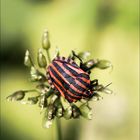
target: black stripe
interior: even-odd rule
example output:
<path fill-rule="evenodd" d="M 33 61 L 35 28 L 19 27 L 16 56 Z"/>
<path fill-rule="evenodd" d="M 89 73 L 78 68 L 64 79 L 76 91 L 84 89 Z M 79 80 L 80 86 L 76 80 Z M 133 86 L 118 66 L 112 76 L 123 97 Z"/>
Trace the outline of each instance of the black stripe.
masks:
<path fill-rule="evenodd" d="M 64 83 L 64 81 L 54 70 L 51 66 L 49 67 L 51 72 L 53 73 L 54 77 L 56 77 L 56 79 L 57 79 L 62 83 Z"/>
<path fill-rule="evenodd" d="M 69 64 L 63 63 L 63 66 L 70 72 L 74 75 L 80 77 L 87 78 L 85 79 L 89 80 L 89 75 L 84 73 L 79 73 L 81 74 L 78 73 L 74 70 L 67 65 Z"/>
<path fill-rule="evenodd" d="M 75 82 L 74 82 L 73 86 L 82 92 L 84 92 L 86 89 L 82 87 Z"/>
<path fill-rule="evenodd" d="M 84 81 L 80 78 L 76 78 L 76 80 L 80 82 L 85 86 L 88 88 L 89 88 L 90 84 Z"/>
<path fill-rule="evenodd" d="M 74 70 L 69 67 L 68 66 L 66 63 L 63 63 L 63 65 L 69 72 L 75 76 L 79 77 L 83 77 L 87 79 L 88 80 L 89 80 L 89 76 L 85 74 L 81 73 L 82 74 L 79 74 Z M 85 82 L 81 79 L 80 78 L 76 78 L 76 80 L 77 80 L 83 84 L 83 85 L 88 86 L 89 86 L 89 84 Z"/>
<path fill-rule="evenodd" d="M 77 76 L 83 78 L 84 78 L 88 80 L 89 80 L 89 75 L 84 73 L 81 73 Z"/>
<path fill-rule="evenodd" d="M 61 82 L 64 87 L 64 88 L 69 89 L 69 91 L 73 91 L 71 92 L 77 96 L 81 97 L 83 94 L 81 92 L 81 94 L 76 92 L 76 91 L 68 87 L 71 87 L 57 74 L 51 66 L 50 69 L 50 70 L 54 76 L 55 77 Z M 56 80 L 51 77 L 55 83 L 57 83 L 54 81 Z M 59 84 L 59 86 L 60 86 L 60 85 Z M 70 89 L 71 89 L 72 90 L 70 90 Z"/>
<path fill-rule="evenodd" d="M 68 66 L 66 63 L 63 63 L 63 66 L 71 73 L 75 76 L 78 76 L 79 75 L 76 71 L 69 67 Z"/>
<path fill-rule="evenodd" d="M 76 91 L 71 88 L 69 88 L 69 91 L 77 96 L 83 97 L 81 96 L 86 97 L 87 97 L 89 96 L 81 93 L 82 94 L 80 94 L 76 92 Z"/>
<path fill-rule="evenodd" d="M 63 78 L 64 76 L 66 80 L 76 88 L 82 92 L 85 91 L 85 88 L 84 88 L 80 86 L 76 83 L 74 78 L 67 74 L 56 62 L 53 62 L 54 67 L 58 70 L 61 75 L 62 73 Z"/>
<path fill-rule="evenodd" d="M 58 85 L 60 84 L 56 82 L 55 79 L 51 78 L 53 79 L 51 79 L 53 83 L 54 83 L 59 87 L 64 94 L 65 96 L 69 96 L 72 100 L 74 99 L 78 100 L 82 98 L 80 96 L 78 97 L 73 96 L 68 93 L 65 91 L 64 90 L 65 88 L 60 85 Z M 57 90 L 59 91 L 58 88 Z M 63 90 L 63 88 L 64 88 L 64 89 Z M 64 91 L 65 92 L 63 92 L 63 91 Z M 73 93 L 72 92 L 72 94 L 73 94 Z"/>

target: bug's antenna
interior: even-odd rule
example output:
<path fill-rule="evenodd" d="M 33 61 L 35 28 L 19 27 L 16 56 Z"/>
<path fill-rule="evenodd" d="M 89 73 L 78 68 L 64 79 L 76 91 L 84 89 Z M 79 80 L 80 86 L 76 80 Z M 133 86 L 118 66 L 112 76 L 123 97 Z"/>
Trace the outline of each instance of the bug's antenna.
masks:
<path fill-rule="evenodd" d="M 103 88 L 106 88 L 112 84 L 112 82 L 108 84 Z"/>
<path fill-rule="evenodd" d="M 73 56 L 79 59 L 81 63 L 83 63 L 82 59 L 72 50 L 72 52 Z"/>

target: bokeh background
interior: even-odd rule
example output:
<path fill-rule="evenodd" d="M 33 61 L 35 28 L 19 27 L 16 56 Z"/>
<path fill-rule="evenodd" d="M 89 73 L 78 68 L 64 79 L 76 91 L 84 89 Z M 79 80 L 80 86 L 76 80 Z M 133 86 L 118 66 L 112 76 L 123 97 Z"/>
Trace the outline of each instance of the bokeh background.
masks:
<path fill-rule="evenodd" d="M 38 106 L 21 105 L 18 103 L 12 103 L 5 100 L 6 96 L 19 89 L 23 89 L 32 88 L 32 84 L 28 81 L 29 75 L 28 69 L 23 65 L 23 61 L 25 50 L 27 49 L 31 50 L 33 57 L 35 58 L 37 52 L 41 45 L 41 37 L 43 32 L 46 28 L 50 31 L 51 49 L 51 56 L 53 57 L 56 46 L 58 46 L 61 52 L 61 55 L 66 56 L 73 50 L 77 52 L 86 51 L 90 52 L 92 58 L 107 59 L 111 61 L 114 67 L 113 71 L 107 70 L 94 70 L 91 77 L 99 79 L 100 83 L 107 84 L 111 82 L 114 83 L 109 87 L 115 92 L 111 95 L 105 95 L 103 100 L 91 103 L 93 110 L 93 119 L 89 121 L 82 118 L 79 120 L 61 120 L 63 137 L 64 140 L 139 140 L 139 18 L 138 16 L 139 4 L 138 0 L 134 0 L 130 1 L 126 0 L 45 0 L 1 0 L 1 81 L 1 140 L 55 140 L 55 134 L 53 125 L 50 129 L 45 129 L 41 127 L 42 119 Z"/>

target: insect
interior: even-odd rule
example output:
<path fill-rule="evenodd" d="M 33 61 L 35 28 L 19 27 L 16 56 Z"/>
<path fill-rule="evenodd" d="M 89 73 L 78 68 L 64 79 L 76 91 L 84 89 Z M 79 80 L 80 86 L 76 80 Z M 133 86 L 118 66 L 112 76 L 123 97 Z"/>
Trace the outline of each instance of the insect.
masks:
<path fill-rule="evenodd" d="M 97 84 L 98 86 L 98 81 L 96 80 L 91 81 L 89 75 L 89 73 L 84 70 L 76 64 L 72 58 L 59 57 L 59 56 L 55 58 L 54 58 L 49 66 L 48 65 L 47 72 L 47 77 L 48 81 L 52 88 L 58 91 L 62 96 L 66 98 L 68 102 L 75 102 L 83 98 L 87 98 L 88 99 L 92 97 L 95 92 L 93 89 Z"/>

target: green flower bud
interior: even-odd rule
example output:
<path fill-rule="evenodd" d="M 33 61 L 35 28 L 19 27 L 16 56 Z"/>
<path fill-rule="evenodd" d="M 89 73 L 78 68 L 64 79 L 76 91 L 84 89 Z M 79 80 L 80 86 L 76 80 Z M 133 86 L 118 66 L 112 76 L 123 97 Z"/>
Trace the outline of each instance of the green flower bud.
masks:
<path fill-rule="evenodd" d="M 14 93 L 6 98 L 8 101 L 17 101 L 22 100 L 25 96 L 25 91 L 20 90 L 15 92 Z"/>
<path fill-rule="evenodd" d="M 84 63 L 82 67 L 88 70 L 89 68 L 89 70 L 95 67 L 97 62 L 97 60 L 94 60 L 92 59 Z"/>
<path fill-rule="evenodd" d="M 57 106 L 56 116 L 59 118 L 63 116 L 63 108 L 61 104 L 59 104 L 58 108 Z"/>
<path fill-rule="evenodd" d="M 49 35 L 47 30 L 45 30 L 42 38 L 42 45 L 43 49 L 48 50 L 50 48 L 50 44 Z"/>
<path fill-rule="evenodd" d="M 48 118 L 44 118 L 43 123 L 43 127 L 46 128 L 50 128 L 51 124 L 52 126 L 52 121 L 54 120 L 48 120 Z"/>
<path fill-rule="evenodd" d="M 46 79 L 46 77 L 34 67 L 31 67 L 30 76 L 31 74 L 31 81 L 45 81 Z"/>
<path fill-rule="evenodd" d="M 97 101 L 101 99 L 103 99 L 103 97 L 101 97 L 98 93 L 94 93 L 92 97 L 92 99 L 96 100 Z"/>
<path fill-rule="evenodd" d="M 93 91 L 100 91 L 105 87 L 102 85 L 97 85 L 93 87 Z"/>
<path fill-rule="evenodd" d="M 72 106 L 69 106 L 69 108 L 68 106 L 64 112 L 64 118 L 68 120 L 69 119 L 72 117 Z"/>
<path fill-rule="evenodd" d="M 38 100 L 38 97 L 29 97 L 27 101 L 28 101 L 28 104 L 34 105 L 32 104 L 37 104 Z"/>
<path fill-rule="evenodd" d="M 58 46 L 57 48 L 56 46 L 54 58 L 59 56 L 60 54 Z"/>
<path fill-rule="evenodd" d="M 45 109 L 43 108 L 47 107 L 47 99 L 45 94 L 44 94 L 40 96 L 39 107 L 41 107 L 41 109 Z"/>
<path fill-rule="evenodd" d="M 28 49 L 25 53 L 24 61 L 24 65 L 28 67 L 31 67 L 32 66 L 32 62 Z"/>
<path fill-rule="evenodd" d="M 107 60 L 99 60 L 96 65 L 97 68 L 102 69 L 106 69 L 112 66 L 111 62 Z"/>
<path fill-rule="evenodd" d="M 91 120 L 92 118 L 92 109 L 86 104 L 88 103 L 81 105 L 79 108 L 82 116 L 87 119 Z"/>
<path fill-rule="evenodd" d="M 44 94 L 45 94 L 46 98 L 47 98 L 54 93 L 54 91 L 51 87 L 50 89 L 49 86 L 44 84 L 39 84 L 41 85 L 37 85 L 36 87 L 39 93 Z"/>
<path fill-rule="evenodd" d="M 39 84 L 35 87 L 39 89 L 40 89 L 40 90 L 45 88 L 49 89 L 49 85 L 41 83 L 42 84 Z"/>
<path fill-rule="evenodd" d="M 47 64 L 47 62 L 45 56 L 43 54 L 41 49 L 40 48 L 38 54 L 37 59 L 39 67 L 44 68 L 46 68 Z"/>
<path fill-rule="evenodd" d="M 107 94 L 112 94 L 114 92 L 108 88 L 105 87 L 101 89 L 98 91 L 106 93 Z"/>
<path fill-rule="evenodd" d="M 56 112 L 56 107 L 53 105 L 51 104 L 48 106 L 47 117 L 49 120 L 53 119 Z"/>
<path fill-rule="evenodd" d="M 85 60 L 90 56 L 90 52 L 82 52 L 77 55 L 82 59 Z"/>
<path fill-rule="evenodd" d="M 53 89 L 49 89 L 49 90 L 46 94 L 46 96 L 47 98 L 54 93 L 54 90 Z"/>
<path fill-rule="evenodd" d="M 90 73 L 90 70 L 94 68 L 96 66 L 97 60 L 94 60 L 92 59 L 84 63 L 81 63 L 80 66 L 82 69 Z"/>
<path fill-rule="evenodd" d="M 73 105 L 72 108 L 72 112 L 73 118 L 79 118 L 81 114 L 79 108 L 75 105 Z"/>
<path fill-rule="evenodd" d="M 53 95 L 52 96 L 50 100 L 50 104 L 53 104 L 58 98 L 59 97 L 55 94 Z"/>
<path fill-rule="evenodd" d="M 52 122 L 53 120 L 52 119 L 48 119 L 48 109 L 46 109 L 44 113 L 44 116 L 42 124 L 44 128 L 50 128 L 51 124 L 52 126 Z"/>

